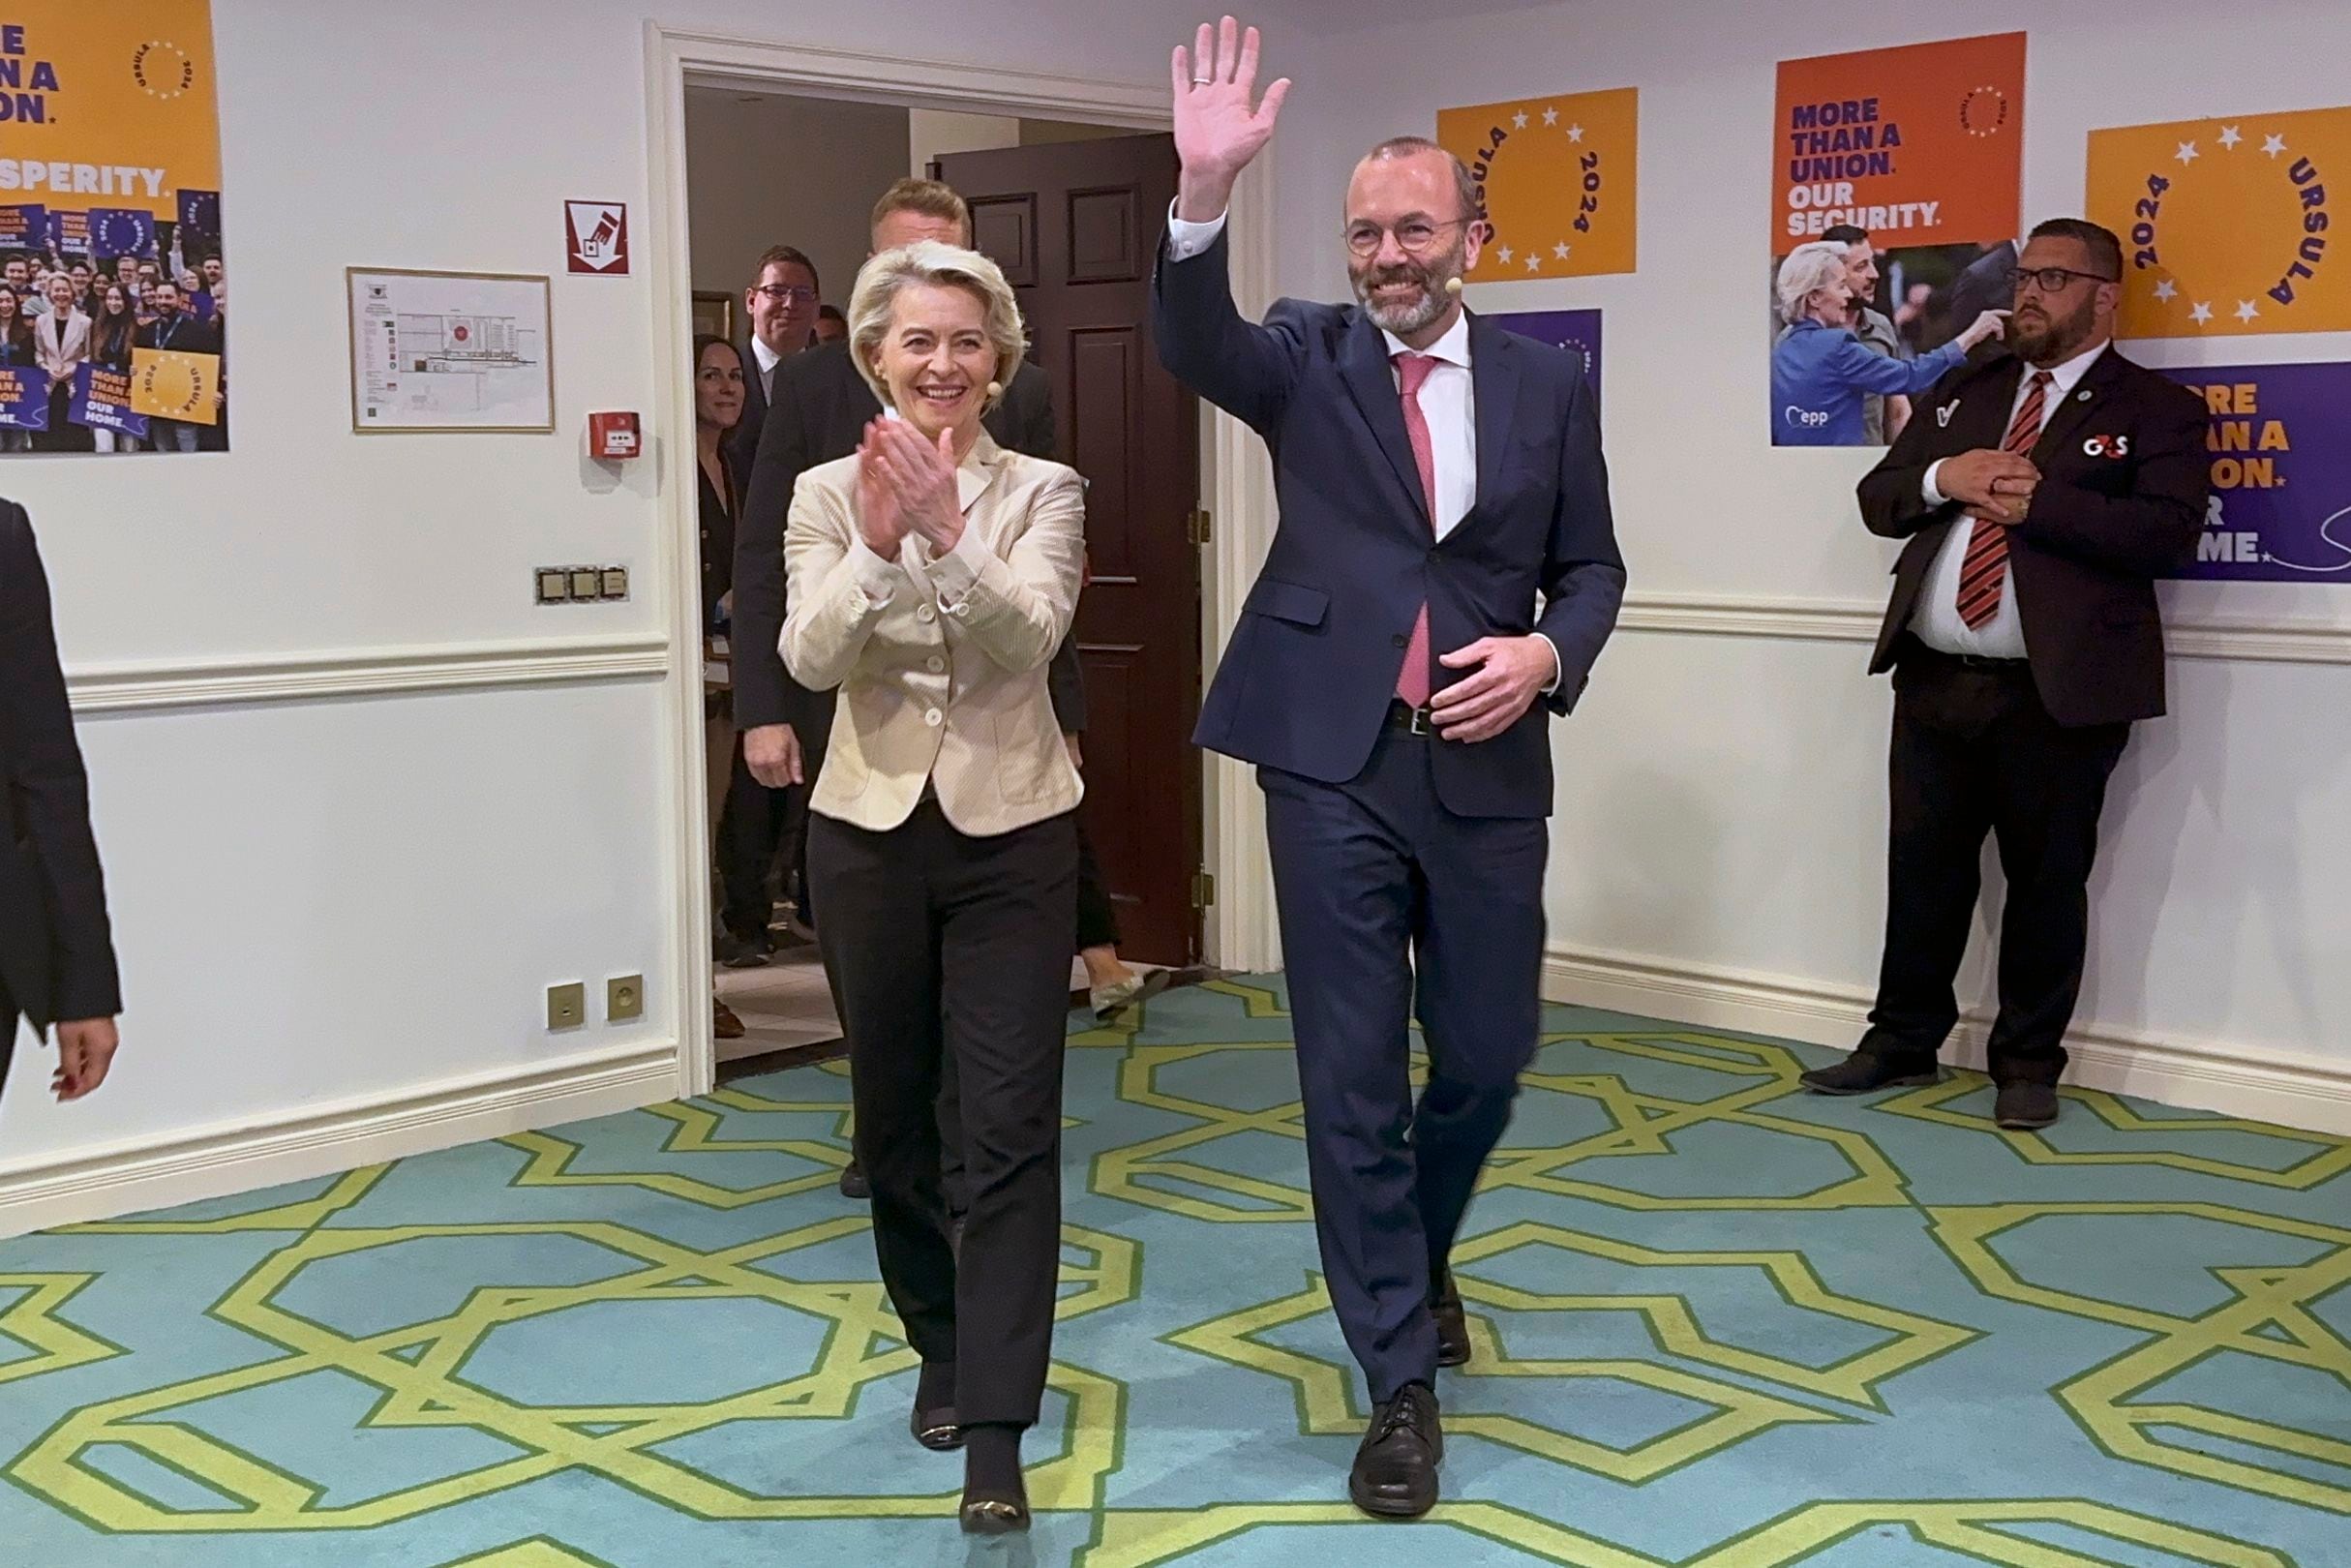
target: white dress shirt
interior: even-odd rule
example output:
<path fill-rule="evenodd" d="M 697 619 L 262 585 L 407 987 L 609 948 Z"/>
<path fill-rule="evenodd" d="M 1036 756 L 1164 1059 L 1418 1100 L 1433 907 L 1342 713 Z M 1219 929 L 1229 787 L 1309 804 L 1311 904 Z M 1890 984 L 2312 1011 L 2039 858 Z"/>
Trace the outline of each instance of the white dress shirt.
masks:
<path fill-rule="evenodd" d="M 1438 342 L 1419 350 L 1383 329 L 1393 377 L 1401 393 L 1401 372 L 1395 356 L 1416 352 L 1439 361 L 1424 378 L 1416 398 L 1431 437 L 1435 508 L 1432 521 L 1436 538 L 1442 541 L 1462 521 L 1475 504 L 1477 465 L 1474 392 L 1467 313 L 1463 311 Z M 1168 253 L 1170 262 L 1181 262 L 1208 250 L 1222 231 L 1227 218 L 1222 215 L 1206 224 L 1186 222 L 1170 208 Z M 1560 666 L 1558 649 L 1552 645 L 1554 676 L 1545 688 L 1546 695 L 1557 688 Z"/>
<path fill-rule="evenodd" d="M 772 400 L 772 375 L 782 356 L 769 347 L 755 333 L 751 335 L 750 346 L 757 365 L 764 397 Z"/>
<path fill-rule="evenodd" d="M 1951 528 L 1930 568 L 1909 629 L 1930 648 L 1948 654 L 2009 659 L 2026 658 L 2027 649 L 2017 608 L 2013 570 L 2004 570 L 2000 602 L 1993 618 L 1980 627 L 1969 627 L 1958 612 L 1958 596 L 1969 543 L 1976 527 L 2001 527 L 1962 515 Z M 2044 394 L 2043 428 L 2108 347 L 2102 342 L 2071 359 L 2047 369 L 2052 380 Z M 1943 462 L 1939 461 L 1927 468 L 1922 485 L 1922 498 L 1931 507 L 1949 503 L 1936 484 Z M 2031 393 L 2033 367 L 2021 378 L 2003 431 L 2004 435 Z"/>

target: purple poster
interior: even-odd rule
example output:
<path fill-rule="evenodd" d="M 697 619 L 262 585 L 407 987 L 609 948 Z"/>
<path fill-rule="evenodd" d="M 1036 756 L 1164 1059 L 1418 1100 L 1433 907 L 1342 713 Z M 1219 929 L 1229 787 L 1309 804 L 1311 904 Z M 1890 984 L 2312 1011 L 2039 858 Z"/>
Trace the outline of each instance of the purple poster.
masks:
<path fill-rule="evenodd" d="M 2195 562 L 2181 575 L 2190 579 L 2351 584 L 2351 363 L 2324 363 L 2169 370 L 2165 373 L 2204 397 L 2210 415 L 2207 443 L 2213 490 Z"/>
<path fill-rule="evenodd" d="M 106 430 L 143 440 L 149 434 L 146 417 L 131 410 L 132 389 L 130 375 L 84 362 L 76 372 L 68 411 L 69 422 L 94 430 Z"/>
<path fill-rule="evenodd" d="M 35 252 L 46 249 L 49 237 L 48 209 L 43 204 L 0 204 L 0 250 Z"/>
<path fill-rule="evenodd" d="M 0 428 L 43 433 L 48 429 L 49 399 L 51 378 L 46 371 L 28 366 L 0 366 Z"/>
<path fill-rule="evenodd" d="M 1494 315 L 1489 319 L 1507 330 L 1582 355 L 1586 379 L 1591 389 L 1596 410 L 1600 405 L 1602 347 L 1602 313 L 1597 309 Z"/>

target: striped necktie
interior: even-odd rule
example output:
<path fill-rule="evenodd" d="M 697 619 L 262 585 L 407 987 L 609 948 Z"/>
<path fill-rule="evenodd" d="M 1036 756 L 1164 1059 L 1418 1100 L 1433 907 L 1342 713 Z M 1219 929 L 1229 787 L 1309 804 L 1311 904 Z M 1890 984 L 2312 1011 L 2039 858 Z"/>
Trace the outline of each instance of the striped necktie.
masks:
<path fill-rule="evenodd" d="M 1999 611 L 2006 576 L 2008 549 L 2007 527 L 1976 519 L 1964 558 L 1956 603 L 1962 621 L 1973 630 L 1988 624 Z M 2030 454 L 2042 429 L 2047 391 L 2054 377 L 2044 370 L 2033 375 L 2027 394 L 2003 442 L 2003 452 L 2017 455 Z"/>

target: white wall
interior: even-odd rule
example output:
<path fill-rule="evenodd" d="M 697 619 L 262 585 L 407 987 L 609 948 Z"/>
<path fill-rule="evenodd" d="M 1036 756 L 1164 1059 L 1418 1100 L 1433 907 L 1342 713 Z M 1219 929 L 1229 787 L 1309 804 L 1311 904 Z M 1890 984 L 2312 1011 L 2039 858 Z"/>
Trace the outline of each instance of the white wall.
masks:
<path fill-rule="evenodd" d="M 1994 0 L 1962 13 L 1914 0 L 1860 10 L 1818 0 L 1751 7 L 1669 0 L 1597 0 L 1479 20 L 1472 36 L 1440 21 L 1364 32 L 1305 55 L 1269 40 L 1269 70 L 1299 75 L 1281 139 L 1283 287 L 1342 298 L 1340 197 L 1352 158 L 1387 134 L 1432 131 L 1440 106 L 1630 85 L 1641 88 L 1641 269 L 1635 276 L 1477 287 L 1471 303 L 1485 311 L 1597 305 L 1606 309 L 1606 437 L 1635 604 L 1579 715 L 1554 733 L 1562 785 L 1549 896 L 1558 991 L 1850 1042 L 1875 972 L 1883 915 L 1884 754 L 1890 695 L 1862 672 L 1893 549 L 1860 530 L 1851 489 L 1873 459 L 1863 451 L 1774 451 L 1763 442 L 1767 347 L 1755 322 L 1767 227 L 1775 61 L 1784 57 L 2013 29 L 2030 31 L 2024 205 L 2029 218 L 2080 211 L 2086 134 L 2095 127 L 2351 102 L 2338 63 L 2351 45 L 2351 14 L 2314 0 L 2221 15 L 2185 0 L 2098 0 L 2060 7 Z M 2269 1114 L 2351 1129 L 2351 909 L 2336 892 L 2351 880 L 2351 727 L 2345 636 L 2300 637 L 2324 663 L 2274 662 L 2253 636 L 2175 634 L 2173 719 L 2143 726 L 2115 784 L 2082 1031 L 2090 1070 L 2190 1102 L 2253 1103 Z M 2176 584 L 2162 593 L 2173 627 L 2234 622 L 2351 630 L 2351 591 L 2301 586 Z M 2206 363 L 2351 357 L 2351 338 L 2226 340 Z M 1990 1000 L 1980 963 L 1963 994 Z"/>
<path fill-rule="evenodd" d="M 125 1044 L 112 1082 L 90 1101 L 60 1108 L 46 1100 L 45 1052 L 25 1042 L 0 1118 L 0 1230 L 226 1191 L 454 1138 L 659 1098 L 677 1089 L 678 991 L 699 957 L 675 950 L 679 901 L 703 896 L 683 843 L 668 751 L 684 732 L 662 674 L 675 658 L 663 487 L 678 476 L 678 431 L 651 430 L 652 455 L 615 477 L 583 460 L 581 428 L 590 407 L 651 408 L 658 378 L 683 372 L 654 363 L 648 192 L 646 10 L 642 0 L 573 0 L 551 35 L 546 9 L 410 0 L 394 23 L 358 0 L 214 0 L 235 302 L 235 451 L 175 460 L 10 459 L 0 491 L 32 509 L 55 586 L 63 649 L 80 707 L 125 978 Z M 355 264 L 554 273 L 557 434 L 354 437 L 349 432 L 343 269 Z M 672 24 L 838 48 L 1154 79 L 1162 70 L 1165 26 L 1080 0 L 957 8 L 892 0 L 838 0 L 782 10 L 764 0 L 677 0 L 659 12 Z M 569 196 L 631 202 L 638 264 L 628 279 L 562 277 L 562 201 Z M 648 977 L 647 1021 L 550 1035 L 542 1025 L 545 985 L 634 971 Z M 627 563 L 636 573 L 629 602 L 541 610 L 529 602 L 532 565 L 583 561 Z M 904 167 L 901 130 L 873 184 Z"/>
<path fill-rule="evenodd" d="M 687 93 L 690 226 L 693 288 L 735 296 L 738 337 L 747 329 L 740 298 L 761 252 L 778 243 L 799 247 L 816 262 L 826 302 L 846 308 L 857 271 L 868 254 L 870 210 L 882 191 L 903 174 L 909 116 L 905 108 L 764 94 L 733 88 L 696 88 Z"/>
<path fill-rule="evenodd" d="M 909 172 L 916 177 L 928 178 L 930 162 L 950 153 L 1018 146 L 1021 139 L 1021 121 L 1016 117 L 918 109 L 909 114 Z"/>

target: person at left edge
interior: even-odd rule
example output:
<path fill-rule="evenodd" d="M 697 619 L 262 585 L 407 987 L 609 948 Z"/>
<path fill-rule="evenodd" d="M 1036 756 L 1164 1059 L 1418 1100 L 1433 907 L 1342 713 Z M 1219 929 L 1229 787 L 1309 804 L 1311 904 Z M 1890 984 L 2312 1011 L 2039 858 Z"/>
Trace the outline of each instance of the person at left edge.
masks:
<path fill-rule="evenodd" d="M 811 795 L 807 862 L 819 908 L 818 937 L 849 1046 L 858 1157 L 870 1182 L 876 1257 L 907 1340 L 922 1359 L 912 1428 L 925 1448 L 966 1447 L 963 1528 L 984 1534 L 1027 1527 L 1018 1442 L 1039 1417 L 1050 1350 L 1059 1261 L 1061 1095 L 1071 937 L 1077 920 L 1079 776 L 1057 731 L 1045 672 L 1075 613 L 1084 540 L 1084 485 L 1071 468 L 998 448 L 980 419 L 1021 362 L 1027 340 L 1013 293 L 993 262 L 971 251 L 927 240 L 869 259 L 852 294 L 850 350 L 886 407 L 855 455 L 807 469 L 796 483 L 784 547 L 788 581 L 782 655 L 803 687 L 841 691 L 825 762 Z M 949 1054 L 959 1090 L 969 1207 L 959 1248 L 949 1240 L 937 1101 Z"/>
<path fill-rule="evenodd" d="M 1579 356 L 1504 332 L 1455 298 L 1485 239 L 1474 181 L 1457 157 L 1420 136 L 1387 140 L 1358 162 L 1346 191 L 1343 240 L 1356 303 L 1341 307 L 1281 299 L 1257 325 L 1235 310 L 1228 275 L 1227 205 L 1237 177 L 1270 140 L 1286 80 L 1253 102 L 1260 39 L 1228 16 L 1172 55 L 1179 190 L 1153 291 L 1158 354 L 1177 378 L 1263 436 L 1274 459 L 1280 524 L 1204 702 L 1194 740 L 1258 766 L 1288 981 L 1318 1241 L 1335 1311 L 1375 1407 L 1347 1483 L 1355 1505 L 1379 1517 L 1417 1517 L 1436 1503 L 1442 1446 L 1434 1375 L 1471 1354 L 1448 1259 L 1484 1161 L 1501 1137 L 1538 1039 L 1548 831 L 1553 786 L 1550 718 L 1570 711 L 1614 625 L 1627 577 L 1614 535 L 1598 419 Z M 1408 1074 L 1415 1014 L 1427 1040 L 1431 1076 L 1416 1101 Z"/>
<path fill-rule="evenodd" d="M 51 1091 L 64 1102 L 83 1098 L 105 1081 L 118 1045 L 119 985 L 100 860 L 90 821 L 87 785 L 54 638 L 46 580 L 27 513 L 18 505 L 0 499 L 0 790 L 5 790 L 8 832 L 0 836 L 0 1078 L 4 1080 L 20 1015 L 40 1034 L 53 1027 L 59 1055 Z"/>

